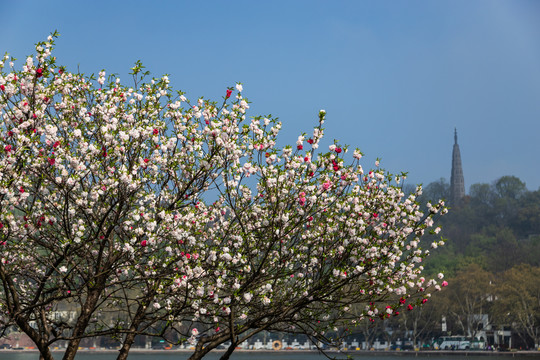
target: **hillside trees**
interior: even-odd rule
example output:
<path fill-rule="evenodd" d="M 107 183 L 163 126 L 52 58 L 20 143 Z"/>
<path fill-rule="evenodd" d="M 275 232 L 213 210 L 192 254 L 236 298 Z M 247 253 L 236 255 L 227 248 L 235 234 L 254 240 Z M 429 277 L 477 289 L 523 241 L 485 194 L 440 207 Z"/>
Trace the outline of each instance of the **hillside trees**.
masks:
<path fill-rule="evenodd" d="M 447 293 L 447 297 L 435 299 L 446 314 L 448 319 L 449 329 L 453 333 L 465 334 L 468 327 L 474 328 L 474 324 L 461 326 L 461 319 L 474 318 L 473 312 L 488 314 L 490 324 L 501 327 L 510 327 L 522 337 L 522 341 L 532 347 L 536 338 L 539 320 L 534 305 L 535 275 L 540 264 L 540 233 L 538 225 L 540 214 L 539 191 L 528 191 L 522 181 L 514 176 L 504 176 L 488 184 L 472 184 L 469 195 L 461 205 L 451 211 L 449 215 L 441 219 L 443 237 L 448 238 L 448 245 L 425 262 L 427 272 L 444 270 L 454 286 Z M 466 307 L 459 309 L 456 305 L 471 297 L 469 289 L 456 284 L 466 283 L 486 277 L 486 272 L 492 281 L 490 286 L 484 290 L 487 301 L 482 307 L 467 314 Z M 478 284 L 469 288 L 482 289 L 485 285 Z M 473 272 L 470 268 L 471 264 L 477 268 Z M 452 302 L 445 305 L 446 299 Z M 471 305 L 475 302 L 468 301 Z M 437 181 L 434 186 L 441 182 Z"/>
<path fill-rule="evenodd" d="M 324 131 L 325 111 L 319 112 L 319 122 L 311 134 L 301 134 L 294 146 L 277 147 L 277 138 L 282 123 L 264 116 L 245 120 L 249 102 L 243 97 L 241 84 L 227 90 L 219 104 L 202 98 L 191 104 L 181 92 L 174 94 L 165 75 L 146 84 L 142 66 L 138 62 L 132 70 L 135 86 L 129 87 L 102 71 L 97 78 L 71 73 L 56 64 L 51 54 L 54 38 L 36 45 L 37 56 L 28 58 L 20 72 L 5 57 L 2 66 L 11 68 L 0 76 L 1 137 L 0 171 L 0 308 L 5 315 L 0 324 L 4 330 L 15 324 L 35 342 L 43 359 L 53 359 L 50 347 L 59 341 L 68 341 L 64 359 L 73 359 L 82 338 L 101 335 L 119 335 L 123 343 L 118 358 L 125 360 L 136 335 L 163 336 L 164 331 L 174 331 L 197 346 L 192 358 L 197 360 L 225 341 L 232 344 L 222 358 L 228 358 L 238 344 L 261 331 L 274 330 L 308 334 L 312 339 L 330 341 L 329 335 L 335 326 L 388 318 L 404 307 L 418 307 L 446 282 L 422 277 L 422 260 L 430 251 L 421 246 L 420 237 L 431 229 L 436 215 L 447 212 L 442 202 L 430 203 L 423 214 L 417 201 L 421 188 L 406 197 L 400 187 L 404 177 L 389 175 L 379 168 L 363 171 L 360 152 L 334 142 L 326 151 L 319 150 Z M 77 310 L 73 323 L 54 316 L 56 310 L 67 303 Z M 431 246 L 443 245 L 438 239 Z"/>
<path fill-rule="evenodd" d="M 479 264 L 486 270 L 494 273 L 503 272 L 520 263 L 525 263 L 535 266 L 540 266 L 540 241 L 540 229 L 539 225 L 540 213 L 540 191 L 528 191 L 522 181 L 514 176 L 503 176 L 490 184 L 482 183 L 471 185 L 469 193 L 460 206 L 452 210 L 449 216 L 441 218 L 442 235 L 450 240 L 447 246 L 428 259 L 426 266 L 429 270 L 433 266 L 434 271 L 446 270 L 451 277 L 468 264 L 472 262 Z M 426 201 L 435 197 L 430 191 L 425 191 L 421 198 Z M 440 187 L 441 180 L 426 185 L 426 190 Z"/>

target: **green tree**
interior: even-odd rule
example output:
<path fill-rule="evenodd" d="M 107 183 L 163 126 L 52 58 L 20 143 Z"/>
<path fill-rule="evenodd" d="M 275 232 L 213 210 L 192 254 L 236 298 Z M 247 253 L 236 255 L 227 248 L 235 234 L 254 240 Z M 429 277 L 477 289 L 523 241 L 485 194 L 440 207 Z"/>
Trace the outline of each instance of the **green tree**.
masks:
<path fill-rule="evenodd" d="M 521 236 L 536 235 L 540 235 L 540 190 L 529 192 L 525 196 L 522 196 L 519 201 L 519 208 L 517 211 L 517 222 L 516 227 Z"/>
<path fill-rule="evenodd" d="M 494 186 L 495 190 L 497 194 L 500 198 L 508 198 L 516 200 L 520 198 L 523 194 L 527 193 L 526 184 L 518 178 L 514 176 L 503 176 L 495 181 Z"/>
<path fill-rule="evenodd" d="M 535 342 L 529 345 L 539 348 L 540 344 L 540 281 L 540 268 L 524 264 L 520 264 L 506 271 L 501 278 L 497 285 L 496 297 L 494 313 L 497 321 L 504 325 L 512 325 L 527 343 L 527 336 Z"/>
<path fill-rule="evenodd" d="M 448 182 L 445 178 L 441 178 L 438 180 L 430 183 L 424 188 L 422 197 L 429 201 L 438 201 L 438 199 L 448 199 L 450 192 L 450 186 Z"/>
<path fill-rule="evenodd" d="M 461 334 L 474 338 L 480 329 L 481 325 L 485 325 L 483 318 L 479 315 L 488 314 L 494 295 L 494 289 L 491 282 L 492 275 L 484 270 L 476 264 L 470 264 L 449 281 L 450 285 L 446 294 L 448 315 L 447 319 L 452 322 L 453 327 L 458 330 Z"/>

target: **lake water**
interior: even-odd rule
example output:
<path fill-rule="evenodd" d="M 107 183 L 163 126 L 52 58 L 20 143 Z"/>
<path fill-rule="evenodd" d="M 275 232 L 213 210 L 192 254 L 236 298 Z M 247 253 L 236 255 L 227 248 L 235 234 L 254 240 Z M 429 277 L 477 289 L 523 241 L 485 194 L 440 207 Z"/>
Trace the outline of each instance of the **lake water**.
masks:
<path fill-rule="evenodd" d="M 492 353 L 488 354 L 471 352 L 467 353 L 458 352 L 449 354 L 433 352 L 427 353 L 405 352 L 391 353 L 364 352 L 354 353 L 350 354 L 353 359 L 364 360 L 374 359 L 377 360 L 405 360 L 409 359 L 430 360 L 459 360 L 463 359 L 474 360 L 508 360 L 512 359 L 523 360 L 540 360 L 540 352 L 520 353 Z M 230 360 L 321 360 L 328 359 L 323 355 L 316 352 L 286 351 L 274 352 L 270 351 L 258 352 L 260 351 L 241 351 L 233 353 Z M 129 354 L 129 360 L 186 360 L 190 357 L 190 352 L 148 351 L 150 352 L 134 351 Z M 39 355 L 35 352 L 26 352 L 12 350 L 8 351 L 0 351 L 0 360 L 35 360 L 39 359 Z M 114 360 L 116 357 L 116 352 L 99 352 L 79 351 L 76 358 L 78 360 Z M 208 355 L 203 359 L 214 360 L 218 360 L 223 352 L 215 352 Z M 330 353 L 331 357 L 345 358 L 344 354 Z M 61 353 L 56 353 L 55 359 L 61 359 Z"/>

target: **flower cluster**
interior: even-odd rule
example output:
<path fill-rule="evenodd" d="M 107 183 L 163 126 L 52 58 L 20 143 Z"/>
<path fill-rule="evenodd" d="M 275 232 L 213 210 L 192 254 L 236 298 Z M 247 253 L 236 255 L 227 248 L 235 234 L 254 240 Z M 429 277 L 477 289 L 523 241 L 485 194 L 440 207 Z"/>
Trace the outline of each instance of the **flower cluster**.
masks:
<path fill-rule="evenodd" d="M 44 329 L 52 327 L 52 313 L 61 303 L 78 303 L 77 326 L 71 327 L 75 349 L 80 338 L 93 333 L 87 331 L 92 315 L 114 308 L 118 321 L 129 321 L 135 330 L 141 325 L 165 320 L 192 342 L 227 341 L 227 335 L 255 329 L 284 329 L 292 323 L 304 325 L 310 335 L 317 336 L 340 322 L 397 315 L 401 306 L 410 309 L 427 301 L 430 289 L 440 288 L 438 280 L 422 278 L 422 259 L 430 252 L 419 245 L 424 231 L 433 226 L 433 217 L 446 211 L 443 202 L 429 206 L 429 214 L 422 213 L 416 199 L 422 188 L 406 197 L 398 183 L 404 176 L 394 177 L 380 169 L 365 171 L 360 163 L 363 154 L 357 149 L 349 159 L 347 147 L 334 143 L 326 152 L 318 150 L 324 135 L 325 110 L 320 110 L 318 124 L 310 135 L 301 134 L 295 146 L 276 147 L 281 123 L 270 117 L 245 118 L 250 103 L 242 96 L 242 85 L 227 89 L 220 103 L 201 98 L 192 104 L 182 93 L 173 94 L 167 76 L 140 83 L 142 67 L 139 62 L 132 70 L 136 86 L 128 87 L 102 70 L 97 78 L 68 72 L 50 55 L 55 38 L 36 45 L 36 57 L 29 57 L 22 69 L 0 74 L 0 245 L 0 276 L 4 280 L 0 293 L 0 309 L 11 316 L 10 323 L 20 324 L 26 319 L 38 319 Z M 38 310 L 47 314 L 44 318 L 31 315 Z M 187 321 L 196 325 L 175 327 Z M 123 311 L 138 306 L 140 311 Z M 101 325 L 110 326 L 110 318 Z"/>

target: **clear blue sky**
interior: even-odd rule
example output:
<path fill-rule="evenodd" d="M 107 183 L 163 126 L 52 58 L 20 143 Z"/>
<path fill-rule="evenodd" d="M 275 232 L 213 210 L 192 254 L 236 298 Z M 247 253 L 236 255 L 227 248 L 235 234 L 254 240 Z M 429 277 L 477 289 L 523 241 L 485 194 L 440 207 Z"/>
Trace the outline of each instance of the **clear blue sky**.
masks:
<path fill-rule="evenodd" d="M 466 187 L 474 183 L 491 182 L 503 175 L 514 175 L 525 181 L 529 190 L 540 188 L 540 1 L 502 0 L 452 1 L 170 1 L 16 1 L 0 0 L 0 53 L 8 52 L 21 59 L 32 52 L 32 45 L 56 29 L 62 34 L 56 45 L 57 60 L 73 71 L 95 73 L 104 68 L 110 73 L 118 73 L 127 84 L 129 68 L 140 58 L 155 77 L 168 72 L 173 88 L 184 90 L 191 99 L 202 96 L 218 99 L 223 95 L 226 87 L 242 81 L 245 95 L 253 102 L 250 115 L 273 114 L 284 122 L 282 137 L 284 142 L 293 143 L 300 132 L 310 132 L 319 109 L 327 109 L 326 136 L 360 148 L 366 155 L 364 167 L 371 167 L 376 156 L 382 158 L 381 166 L 393 172 L 408 171 L 410 182 L 426 184 L 442 177 L 449 179 L 454 126 L 458 130 Z"/>

